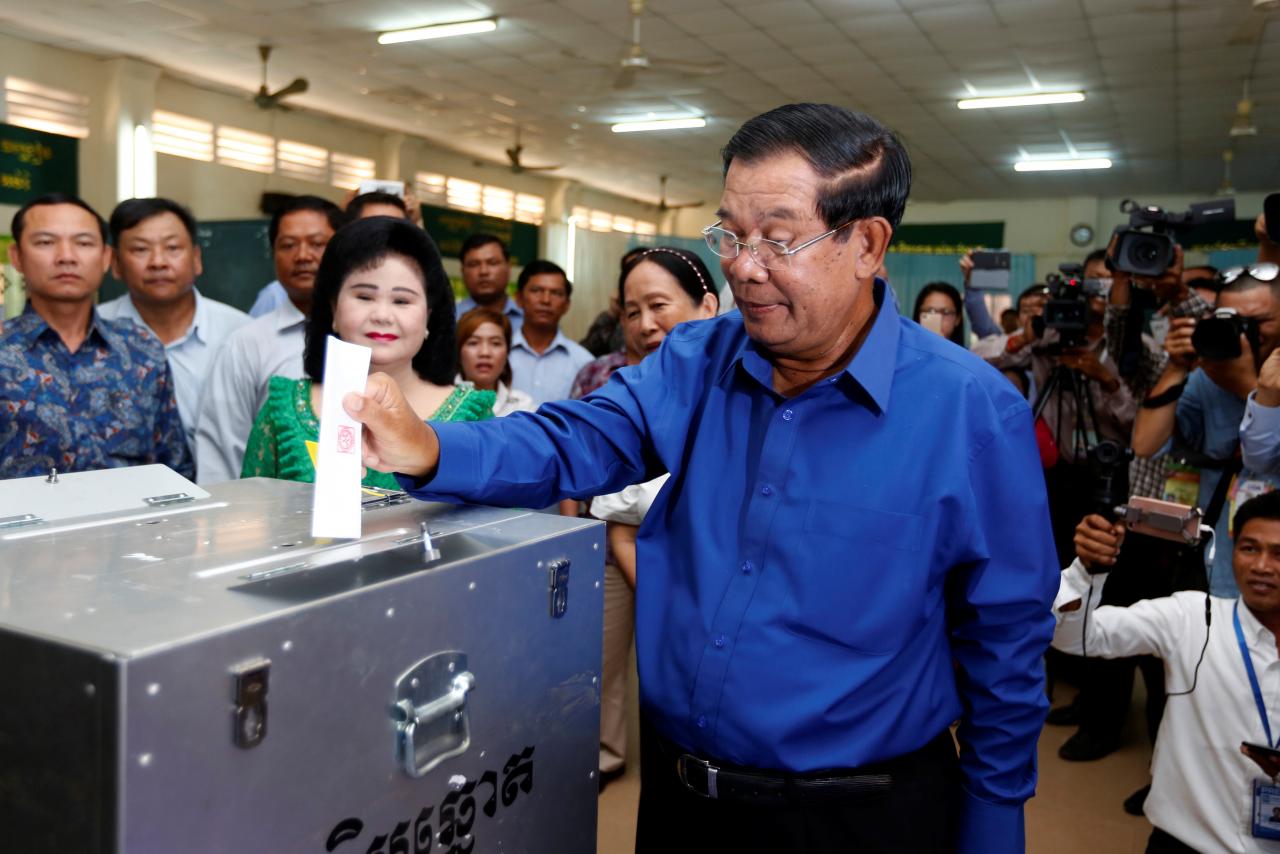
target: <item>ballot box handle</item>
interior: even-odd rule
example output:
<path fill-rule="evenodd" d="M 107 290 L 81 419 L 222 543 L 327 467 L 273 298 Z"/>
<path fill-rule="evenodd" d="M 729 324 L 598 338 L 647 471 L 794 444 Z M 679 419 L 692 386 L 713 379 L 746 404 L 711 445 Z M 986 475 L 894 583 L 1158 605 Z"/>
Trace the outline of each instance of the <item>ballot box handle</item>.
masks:
<path fill-rule="evenodd" d="M 392 706 L 392 715 L 396 722 L 397 756 L 404 772 L 410 777 L 420 778 L 441 762 L 466 751 L 470 744 L 468 697 L 476 682 L 474 674 L 467 669 L 465 653 L 444 652 L 422 659 L 397 679 L 396 696 Z"/>

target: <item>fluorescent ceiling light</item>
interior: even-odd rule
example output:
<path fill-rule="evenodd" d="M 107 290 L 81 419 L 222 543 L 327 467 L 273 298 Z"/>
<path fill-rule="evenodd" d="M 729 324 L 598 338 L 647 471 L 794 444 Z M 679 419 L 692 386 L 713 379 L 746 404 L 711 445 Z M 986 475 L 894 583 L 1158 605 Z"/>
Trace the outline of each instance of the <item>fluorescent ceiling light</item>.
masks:
<path fill-rule="evenodd" d="M 1086 99 L 1084 93 L 1079 91 L 1072 92 L 1044 93 L 1016 96 L 986 97 L 964 99 L 957 102 L 957 107 L 962 110 L 1013 107 L 1082 102 Z"/>
<path fill-rule="evenodd" d="M 1016 162 L 1014 167 L 1017 172 L 1061 171 L 1105 169 L 1111 168 L 1112 160 L 1105 158 L 1076 158 L 1061 160 L 1024 160 Z"/>
<path fill-rule="evenodd" d="M 699 128 L 704 127 L 706 123 L 703 117 L 692 118 L 623 122 L 612 125 L 611 130 L 615 133 L 639 132 L 648 131 Z"/>
<path fill-rule="evenodd" d="M 441 24 L 384 32 L 378 35 L 378 44 L 393 44 L 496 31 L 498 21 L 497 17 L 478 20 Z"/>

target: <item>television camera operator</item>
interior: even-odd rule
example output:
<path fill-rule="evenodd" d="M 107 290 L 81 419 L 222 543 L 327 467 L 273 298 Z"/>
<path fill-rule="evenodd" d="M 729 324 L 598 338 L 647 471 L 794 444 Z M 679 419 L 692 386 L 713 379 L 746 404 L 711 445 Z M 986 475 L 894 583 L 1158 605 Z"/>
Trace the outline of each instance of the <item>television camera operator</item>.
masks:
<path fill-rule="evenodd" d="M 1060 559 L 1066 564 L 1072 553 L 1072 533 L 1078 520 L 1089 511 L 1093 481 L 1089 454 L 1102 440 L 1108 440 L 1123 449 L 1128 447 L 1138 400 L 1122 380 L 1117 363 L 1107 349 L 1104 332 L 1105 295 L 1099 283 L 1082 280 L 1080 265 L 1064 265 L 1064 276 L 1049 276 L 1048 285 L 1033 287 L 1020 303 L 1023 326 L 1019 333 L 981 338 L 972 351 L 1000 370 L 1029 369 L 1037 394 L 1034 403 L 1055 539 Z"/>
<path fill-rule="evenodd" d="M 1097 250 L 1085 260 L 1085 276 L 1110 283 L 1104 321 L 1108 353 L 1114 353 L 1123 380 L 1136 399 L 1145 400 L 1169 361 L 1161 343 L 1173 318 L 1202 316 L 1212 312 L 1212 306 L 1190 287 L 1192 279 L 1204 273 L 1198 268 L 1188 276 L 1181 246 L 1145 222 L 1155 215 L 1152 209 L 1143 209 L 1139 222 L 1117 230 L 1107 250 Z M 1079 724 L 1077 732 L 1061 747 L 1060 756 L 1072 762 L 1102 758 L 1118 747 L 1128 715 L 1135 669 L 1142 669 L 1147 691 L 1145 715 L 1149 737 L 1154 740 L 1163 711 L 1164 697 L 1163 671 L 1156 661 L 1148 657 L 1141 659 L 1089 660 L 1081 668 L 1080 691 L 1071 705 L 1053 710 L 1048 719 L 1053 724 Z M 1147 598 L 1168 595 L 1179 589 L 1204 589 L 1203 561 L 1198 548 L 1138 537 L 1127 546 L 1102 602 L 1122 607 Z M 1129 495 L 1162 499 L 1165 489 L 1163 453 L 1147 457 L 1135 456 L 1129 464 Z M 1143 787 L 1123 802 L 1128 813 L 1140 816 L 1148 787 Z M 1163 270 L 1152 269 L 1153 261 L 1165 264 Z"/>
<path fill-rule="evenodd" d="M 1280 703 L 1280 686 L 1270 675 L 1280 664 L 1276 646 L 1280 628 L 1280 493 L 1270 493 L 1242 503 L 1235 516 L 1233 547 L 1221 541 L 1217 547 L 1225 551 L 1240 595 L 1222 599 L 1191 590 L 1120 607 L 1100 604 L 1127 529 L 1097 514 L 1079 524 L 1075 540 L 1079 558 L 1064 570 L 1054 609 L 1058 621 L 1053 647 L 1070 653 L 1101 657 L 1158 655 L 1171 691 L 1155 747 L 1152 788 L 1143 810 L 1154 827 L 1146 848 L 1147 854 L 1174 852 L 1262 852 L 1280 849 L 1280 823 L 1273 818 L 1280 792 L 1273 780 L 1280 771 L 1272 712 Z"/>

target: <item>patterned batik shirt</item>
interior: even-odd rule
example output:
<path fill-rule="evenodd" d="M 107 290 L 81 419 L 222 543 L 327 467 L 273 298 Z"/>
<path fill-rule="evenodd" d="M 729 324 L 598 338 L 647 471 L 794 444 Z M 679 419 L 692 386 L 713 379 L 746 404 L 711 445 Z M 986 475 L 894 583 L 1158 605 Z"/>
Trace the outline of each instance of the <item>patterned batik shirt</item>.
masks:
<path fill-rule="evenodd" d="M 156 463 L 165 464 L 188 478 L 194 476 L 194 465 L 178 415 L 170 370 L 160 342 L 128 321 L 107 321 L 94 310 L 88 335 L 77 351 L 71 353 L 57 333 L 29 305 L 22 315 L 9 321 L 0 337 L 0 479 L 48 474 L 50 468 L 70 472 Z"/>

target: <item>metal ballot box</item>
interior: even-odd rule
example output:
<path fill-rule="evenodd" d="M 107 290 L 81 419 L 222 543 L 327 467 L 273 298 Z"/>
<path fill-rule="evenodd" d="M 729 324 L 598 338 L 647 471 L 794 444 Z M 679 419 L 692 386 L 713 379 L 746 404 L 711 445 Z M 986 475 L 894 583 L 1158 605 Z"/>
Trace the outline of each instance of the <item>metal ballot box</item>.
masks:
<path fill-rule="evenodd" d="M 125 469 L 30 481 L 0 492 L 0 512 L 38 496 L 42 512 L 0 513 L 0 850 L 40 852 L 257 852 L 261 853 L 595 852 L 602 617 L 603 525 L 528 511 L 421 503 L 393 493 L 367 500 L 360 540 L 328 541 L 310 538 L 311 485 L 265 479 L 231 482 L 203 490 L 174 475 L 156 486 L 155 471 Z M 85 494 L 97 493 L 108 511 L 84 516 Z M 59 507 L 80 508 L 58 519 Z"/>

